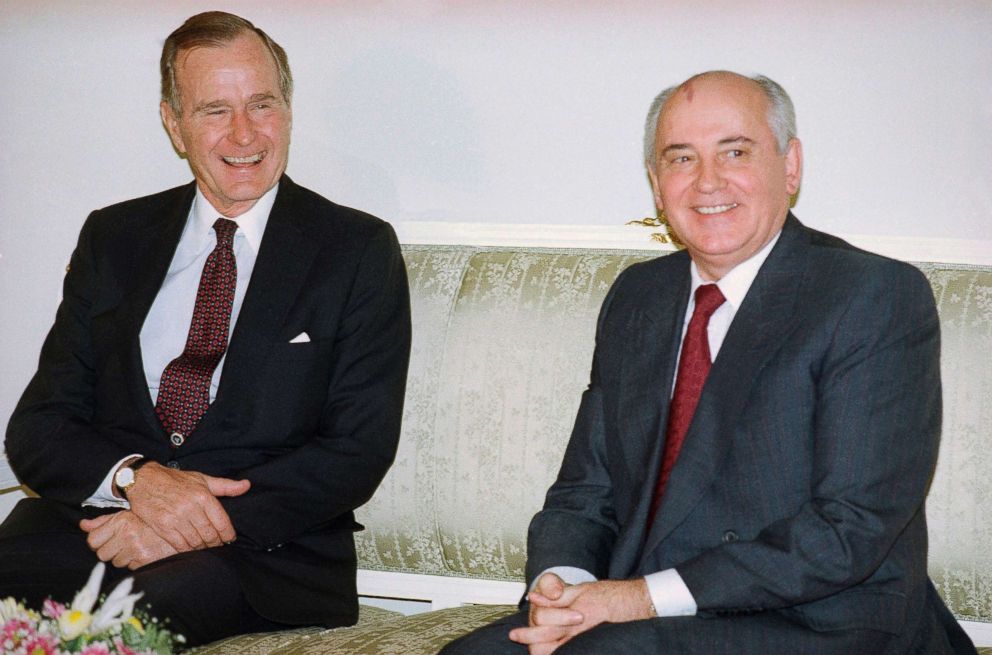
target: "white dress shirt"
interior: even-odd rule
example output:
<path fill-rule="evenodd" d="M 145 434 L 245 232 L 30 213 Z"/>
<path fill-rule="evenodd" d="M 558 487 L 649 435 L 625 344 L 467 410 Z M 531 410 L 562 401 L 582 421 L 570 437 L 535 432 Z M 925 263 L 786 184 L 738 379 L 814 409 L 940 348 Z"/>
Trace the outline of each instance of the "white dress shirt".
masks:
<path fill-rule="evenodd" d="M 734 318 L 761 267 L 780 236 L 779 232 L 757 253 L 735 267 L 716 283 L 726 300 L 710 317 L 707 333 L 711 357 L 715 361 L 724 340 Z M 675 568 L 671 568 L 644 576 L 655 611 L 658 616 L 689 616 L 697 614 L 697 605 L 694 598 Z M 702 278 L 695 263 L 690 264 L 691 285 L 682 333 L 683 340 L 695 307 L 695 291 L 701 285 L 711 283 Z M 576 584 L 595 581 L 596 577 L 584 569 L 563 566 L 551 568 L 544 572 L 553 572 L 569 584 Z M 676 378 L 678 368 L 676 361 Z"/>
<path fill-rule="evenodd" d="M 185 347 L 203 267 L 217 240 L 212 226 L 218 218 L 225 217 L 215 209 L 198 188 L 182 234 L 164 280 L 143 324 L 140 336 L 141 352 L 145 376 L 152 402 L 156 402 L 162 373 L 170 362 L 182 353 Z M 231 220 L 239 224 L 232 243 L 238 272 L 228 336 L 233 333 L 260 247 L 265 228 L 278 190 L 278 184 L 259 199 L 251 209 Z M 127 501 L 113 495 L 113 475 L 126 460 L 142 456 L 136 453 L 122 459 L 113 467 L 92 496 L 83 502 L 84 506 L 129 508 Z M 210 403 L 214 401 L 226 357 L 226 353 L 213 372 L 209 390 Z"/>

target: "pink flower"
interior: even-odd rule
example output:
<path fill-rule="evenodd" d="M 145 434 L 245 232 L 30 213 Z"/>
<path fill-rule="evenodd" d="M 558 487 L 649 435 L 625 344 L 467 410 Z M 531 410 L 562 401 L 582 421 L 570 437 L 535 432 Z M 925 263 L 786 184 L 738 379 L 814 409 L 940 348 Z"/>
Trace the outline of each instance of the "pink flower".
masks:
<path fill-rule="evenodd" d="M 23 640 L 34 637 L 37 633 L 34 625 L 27 620 L 15 617 L 8 620 L 2 627 L 2 635 L 5 642 L 9 640 L 15 645 L 19 644 Z"/>
<path fill-rule="evenodd" d="M 126 645 L 120 637 L 114 637 L 114 645 L 117 651 L 121 655 L 137 655 L 135 651 Z"/>
<path fill-rule="evenodd" d="M 44 600 L 42 614 L 47 617 L 54 619 L 58 619 L 65 610 L 65 605 L 49 599 Z"/>
<path fill-rule="evenodd" d="M 80 655 L 110 655 L 109 647 L 106 644 L 101 642 L 102 643 L 92 643 L 83 648 Z"/>
<path fill-rule="evenodd" d="M 47 635 L 39 635 L 35 634 L 24 641 L 25 652 L 31 655 L 56 655 L 58 645 L 53 638 Z"/>

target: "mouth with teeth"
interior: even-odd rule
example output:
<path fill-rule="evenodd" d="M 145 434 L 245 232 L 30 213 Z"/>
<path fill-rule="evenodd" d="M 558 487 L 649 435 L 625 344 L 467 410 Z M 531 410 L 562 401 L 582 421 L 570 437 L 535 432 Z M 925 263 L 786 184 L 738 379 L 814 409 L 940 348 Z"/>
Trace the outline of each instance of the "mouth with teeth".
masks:
<path fill-rule="evenodd" d="M 737 207 L 738 203 L 728 203 L 730 204 L 725 204 L 709 206 L 700 206 L 693 208 L 699 213 L 706 215 L 712 215 L 729 211 Z"/>
<path fill-rule="evenodd" d="M 222 157 L 223 161 L 229 165 L 239 167 L 244 167 L 258 165 L 265 157 L 267 153 L 263 151 L 249 156 L 242 157 L 224 156 Z"/>

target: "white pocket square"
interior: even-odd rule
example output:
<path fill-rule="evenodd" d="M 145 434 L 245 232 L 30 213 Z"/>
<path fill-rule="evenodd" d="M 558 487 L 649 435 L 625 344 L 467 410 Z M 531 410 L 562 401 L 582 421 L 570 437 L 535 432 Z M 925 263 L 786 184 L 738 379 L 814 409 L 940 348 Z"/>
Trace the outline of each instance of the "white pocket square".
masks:
<path fill-rule="evenodd" d="M 301 343 L 309 343 L 311 340 L 309 336 L 306 332 L 302 332 L 291 340 L 288 342 L 292 344 Z"/>

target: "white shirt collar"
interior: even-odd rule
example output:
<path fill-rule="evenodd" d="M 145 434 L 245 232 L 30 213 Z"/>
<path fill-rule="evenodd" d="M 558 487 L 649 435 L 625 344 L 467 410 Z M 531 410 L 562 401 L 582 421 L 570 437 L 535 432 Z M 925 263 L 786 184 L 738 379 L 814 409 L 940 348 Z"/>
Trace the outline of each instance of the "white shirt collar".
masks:
<path fill-rule="evenodd" d="M 734 313 L 740 307 L 762 265 L 781 235 L 781 229 L 765 246 L 751 257 L 733 268 L 716 283 L 727 303 L 733 307 Z M 692 262 L 690 266 L 691 281 L 690 300 L 694 299 L 696 289 L 701 285 L 711 283 L 701 277 L 695 262 Z"/>
<path fill-rule="evenodd" d="M 268 219 L 276 197 L 279 186 L 278 182 L 274 187 L 257 200 L 249 210 L 238 216 L 230 219 L 238 223 L 238 232 L 243 234 L 247 243 L 256 254 L 258 252 Z M 193 216 L 192 225 L 199 233 L 210 234 L 217 219 L 223 217 L 221 213 L 217 211 L 205 197 L 197 184 L 195 197 L 192 209 Z"/>

